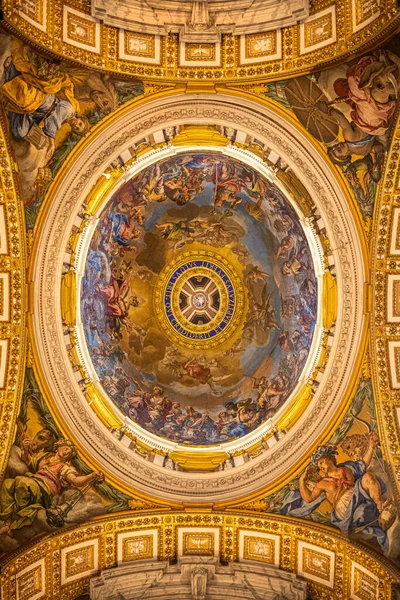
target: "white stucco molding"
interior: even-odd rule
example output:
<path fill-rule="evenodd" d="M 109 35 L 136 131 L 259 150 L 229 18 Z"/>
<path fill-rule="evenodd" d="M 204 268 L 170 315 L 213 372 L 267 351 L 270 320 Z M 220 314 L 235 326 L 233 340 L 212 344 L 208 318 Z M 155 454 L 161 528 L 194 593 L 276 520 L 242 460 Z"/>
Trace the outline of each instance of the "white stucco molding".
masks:
<path fill-rule="evenodd" d="M 250 100 L 234 98 L 228 94 L 208 95 L 182 95 L 152 101 L 142 107 L 124 113 L 107 128 L 101 129 L 84 149 L 61 181 L 47 213 L 38 245 L 34 270 L 34 310 L 33 319 L 34 335 L 44 377 L 58 408 L 60 415 L 80 445 L 84 446 L 96 462 L 125 485 L 164 499 L 192 502 L 215 502 L 237 498 L 260 489 L 280 477 L 307 454 L 340 407 L 349 384 L 357 361 L 357 350 L 362 343 L 364 324 L 364 273 L 363 254 L 356 225 L 340 185 L 315 148 L 296 128 L 269 109 Z M 312 402 L 294 427 L 271 448 L 256 458 L 227 472 L 193 473 L 171 471 L 147 461 L 127 448 L 112 435 L 91 410 L 72 371 L 64 342 L 60 305 L 60 294 L 63 259 L 71 227 L 90 189 L 109 165 L 137 140 L 163 128 L 180 124 L 214 124 L 237 128 L 263 141 L 289 164 L 311 195 L 324 222 L 332 246 L 337 278 L 339 303 L 337 320 L 329 360 Z"/>

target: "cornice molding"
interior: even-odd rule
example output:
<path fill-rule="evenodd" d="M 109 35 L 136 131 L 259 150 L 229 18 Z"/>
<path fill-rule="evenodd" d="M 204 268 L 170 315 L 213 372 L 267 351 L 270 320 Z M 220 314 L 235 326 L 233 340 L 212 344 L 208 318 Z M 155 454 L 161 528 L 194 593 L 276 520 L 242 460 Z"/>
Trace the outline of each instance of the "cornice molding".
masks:
<path fill-rule="evenodd" d="M 205 513 L 200 511 L 182 512 L 141 512 L 98 518 L 77 528 L 46 536 L 41 541 L 7 557 L 4 562 L 1 579 L 3 600 L 14 600 L 23 586 L 30 582 L 28 600 L 35 597 L 35 583 L 52 600 L 72 600 L 82 594 L 88 594 L 93 580 L 92 588 L 102 581 L 112 580 L 117 569 L 145 570 L 150 560 L 156 570 L 164 567 L 170 561 L 183 565 L 204 561 L 204 565 L 229 564 L 232 569 L 243 569 L 252 553 L 250 570 L 268 568 L 286 571 L 288 581 L 293 581 L 295 575 L 306 584 L 311 598 L 323 598 L 327 600 L 344 600 L 367 597 L 361 593 L 365 589 L 370 590 L 369 598 L 391 598 L 391 584 L 400 580 L 400 574 L 391 562 L 357 543 L 350 543 L 346 537 L 333 529 L 322 525 L 300 523 L 296 520 L 281 516 L 241 512 Z M 190 535 L 198 539 L 203 538 L 203 553 L 190 549 Z M 355 594 L 358 588 L 361 595 Z"/>
<path fill-rule="evenodd" d="M 395 0 L 380 0 L 375 13 L 357 25 L 355 14 L 363 15 L 365 0 L 341 0 L 327 7 L 324 1 L 314 4 L 311 16 L 302 23 L 279 29 L 243 35 L 224 34 L 219 42 L 208 45 L 206 57 L 199 59 L 191 55 L 191 45 L 179 40 L 177 32 L 163 36 L 143 33 L 142 29 L 119 30 L 92 17 L 88 10 L 87 4 L 78 0 L 70 6 L 59 0 L 37 0 L 31 7 L 30 17 L 12 0 L 5 0 L 3 7 L 4 18 L 3 27 L 15 35 L 21 37 L 34 48 L 69 61 L 116 74 L 168 82 L 181 81 L 275 81 L 319 70 L 345 61 L 382 44 L 399 29 L 400 19 Z M 69 18 L 76 20 L 75 27 L 82 23 L 88 38 L 84 44 L 74 33 L 68 33 Z M 319 22 L 330 30 L 320 43 L 318 35 L 313 41 L 310 26 L 316 30 Z M 264 53 L 250 49 L 253 42 L 266 45 L 269 49 Z M 131 42 L 137 48 L 144 44 L 146 49 L 129 51 Z M 36 22 L 32 11 L 37 11 Z M 331 21 L 325 21 L 329 12 Z"/>

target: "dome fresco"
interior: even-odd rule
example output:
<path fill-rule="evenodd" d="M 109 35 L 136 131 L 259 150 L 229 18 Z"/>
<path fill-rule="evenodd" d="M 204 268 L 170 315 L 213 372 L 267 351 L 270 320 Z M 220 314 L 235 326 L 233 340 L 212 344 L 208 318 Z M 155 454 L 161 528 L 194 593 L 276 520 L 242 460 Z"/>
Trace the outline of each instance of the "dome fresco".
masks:
<path fill-rule="evenodd" d="M 144 429 L 174 442 L 196 445 L 220 444 L 244 436 L 272 417 L 288 398 L 298 382 L 310 351 L 317 317 L 317 284 L 311 251 L 296 212 L 277 188 L 255 169 L 235 159 L 213 152 L 190 153 L 186 152 L 161 161 L 142 170 L 114 194 L 101 213 L 89 246 L 81 288 L 81 316 L 89 354 L 104 391 L 121 412 Z"/>

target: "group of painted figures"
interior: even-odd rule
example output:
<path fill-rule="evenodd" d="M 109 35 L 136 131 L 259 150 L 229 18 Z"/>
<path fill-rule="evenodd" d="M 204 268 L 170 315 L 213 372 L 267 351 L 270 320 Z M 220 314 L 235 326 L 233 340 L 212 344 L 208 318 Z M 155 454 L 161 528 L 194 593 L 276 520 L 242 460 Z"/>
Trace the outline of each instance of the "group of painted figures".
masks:
<path fill-rule="evenodd" d="M 371 216 L 376 192 L 376 186 L 381 178 L 385 152 L 388 146 L 393 119 L 398 103 L 400 80 L 400 61 L 397 55 L 385 49 L 378 49 L 372 53 L 355 60 L 344 70 L 343 65 L 324 72 L 287 81 L 283 84 L 284 94 L 280 93 L 280 85 L 268 84 L 267 95 L 291 108 L 299 120 L 316 139 L 325 144 L 329 158 L 341 168 L 351 187 L 364 216 Z"/>
<path fill-rule="evenodd" d="M 272 379 L 263 378 L 259 380 L 254 380 L 254 387 L 257 393 L 248 398 L 225 402 L 224 409 L 217 414 L 217 418 L 211 416 L 208 410 L 198 410 L 192 406 L 183 407 L 180 403 L 171 401 L 160 386 L 154 386 L 152 392 L 144 392 L 139 389 L 121 394 L 121 388 L 110 378 L 103 382 L 108 392 L 122 410 L 128 414 L 131 419 L 152 432 L 180 442 L 190 442 L 194 444 L 211 444 L 230 440 L 236 437 L 242 437 L 263 423 L 268 417 L 273 415 L 281 402 L 282 396 L 287 393 L 289 385 L 289 378 L 284 375 L 278 375 Z M 204 381 L 209 381 L 212 376 L 209 369 L 196 360 L 192 362 L 193 375 L 197 378 L 202 377 Z M 122 380 L 122 386 L 129 382 Z"/>
<path fill-rule="evenodd" d="M 371 432 L 363 454 L 358 460 L 349 460 L 337 463 L 338 450 L 336 445 L 329 445 L 319 446 L 314 452 L 311 458 L 311 464 L 301 475 L 299 481 L 299 489 L 291 492 L 287 495 L 280 510 L 281 514 L 285 514 L 297 517 L 306 517 L 316 510 L 326 500 L 331 507 L 330 522 L 344 533 L 353 534 L 362 533 L 375 539 L 383 551 L 387 552 L 389 548 L 387 531 L 391 528 L 396 518 L 396 510 L 392 497 L 384 497 L 386 490 L 386 485 L 382 479 L 376 475 L 370 467 L 379 439 L 375 432 Z"/>
<path fill-rule="evenodd" d="M 93 363 L 101 376 L 103 387 L 125 414 L 147 429 L 174 440 L 203 444 L 216 443 L 245 435 L 270 417 L 288 396 L 302 369 L 307 358 L 316 318 L 317 288 L 310 251 L 293 211 L 274 187 L 244 164 L 213 154 L 184 154 L 167 160 L 145 170 L 121 189 L 103 212 L 89 250 L 82 290 L 82 313 L 86 336 Z M 195 243 L 214 248 L 230 248 L 241 264 L 245 284 L 249 293 L 249 307 L 241 337 L 218 357 L 186 351 L 167 344 L 164 353 L 146 364 L 148 378 L 125 368 L 124 361 L 145 355 L 148 330 L 151 325 L 151 314 L 146 322 L 135 318 L 135 312 L 147 305 L 151 312 L 151 298 L 143 292 L 143 285 L 152 285 L 169 256 Z M 224 394 L 232 383 L 232 360 L 239 361 L 247 346 L 252 344 L 261 352 L 275 352 L 277 367 L 268 377 L 259 372 L 243 395 L 232 394 L 210 412 L 178 400 L 170 386 L 171 378 L 189 387 L 197 387 L 200 393 Z M 270 244 L 273 255 L 273 274 L 266 264 L 254 260 L 244 240 L 246 235 L 254 238 L 256 230 L 260 232 L 260 243 Z"/>
<path fill-rule="evenodd" d="M 236 162 L 199 154 L 181 157 L 145 170 L 120 190 L 101 217 L 100 229 L 96 232 L 90 248 L 82 294 L 82 316 L 91 357 L 107 393 L 127 416 L 148 430 L 179 442 L 210 445 L 243 436 L 260 425 L 282 405 L 297 381 L 307 359 L 316 318 L 317 289 L 310 254 L 300 229 L 279 195 L 251 169 Z M 143 90 L 142 82 L 124 82 L 44 58 L 14 38 L 2 53 L 3 75 L 0 90 L 1 106 L 6 112 L 20 172 L 22 194 L 27 207 L 42 200 L 48 185 L 72 148 L 92 125 Z M 364 215 L 370 217 L 399 94 L 399 58 L 385 49 L 349 63 L 346 69 L 335 67 L 326 72 L 278 84 L 268 84 L 268 95 L 290 107 L 312 135 L 326 146 L 330 159 L 343 170 Z M 148 301 L 137 290 L 138 282 L 151 286 L 170 254 L 193 244 L 228 247 L 244 266 L 244 278 L 249 294 L 249 310 L 241 338 L 216 358 L 166 345 L 161 353 L 147 362 L 152 373 L 128 363 L 149 350 L 147 325 L 135 319 L 135 311 Z M 386 554 L 395 543 L 393 532 L 396 514 L 389 490 L 389 478 L 378 470 L 378 439 L 376 433 L 353 436 L 353 449 L 345 436 L 314 450 L 310 465 L 297 480 L 268 498 L 268 511 L 309 519 L 326 505 L 331 512 L 328 521 L 345 533 L 370 536 Z M 22 529 L 31 529 L 31 536 L 40 530 L 34 528 L 43 510 L 48 510 L 66 489 L 84 490 L 103 481 L 103 474 L 75 467 L 76 450 L 72 442 L 54 434 L 54 429 L 43 427 L 29 439 L 20 438 L 12 450 L 7 473 L 0 490 L 0 549 Z M 264 218 L 272 235 L 274 267 L 253 259 L 255 255 L 243 241 L 247 227 L 258 227 Z M 240 361 L 250 345 L 269 349 L 250 376 Z M 194 391 L 204 395 L 207 389 L 220 404 L 210 411 L 190 403 Z M 231 380 L 235 369 L 248 378 L 244 393 L 232 391 Z M 176 401 L 175 392 L 186 385 L 187 402 Z M 273 368 L 262 368 L 269 357 L 276 356 Z M 337 460 L 346 451 L 351 460 Z M 370 382 L 361 384 L 372 394 Z M 93 516 L 89 507 L 85 519 Z M 48 418 L 48 409 L 40 418 Z"/>

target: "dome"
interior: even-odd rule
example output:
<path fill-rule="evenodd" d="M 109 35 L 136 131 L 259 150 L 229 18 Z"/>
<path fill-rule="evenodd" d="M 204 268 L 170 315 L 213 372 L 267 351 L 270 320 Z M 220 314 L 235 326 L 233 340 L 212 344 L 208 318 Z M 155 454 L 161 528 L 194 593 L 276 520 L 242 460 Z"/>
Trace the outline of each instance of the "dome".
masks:
<path fill-rule="evenodd" d="M 310 244 L 298 213 L 278 188 L 252 166 L 236 159 L 211 152 L 183 152 L 155 163 L 143 169 L 114 193 L 102 209 L 92 231 L 81 282 L 80 312 L 90 363 L 88 367 L 119 411 L 147 431 L 175 442 L 193 445 L 221 444 L 244 436 L 257 428 L 278 411 L 293 392 L 301 377 L 312 347 L 318 312 L 318 287 Z"/>
<path fill-rule="evenodd" d="M 4 0 L 0 26 L 0 404 L 0 584 L 2 600 L 115 600 L 122 598 L 240 599 L 244 597 L 389 600 L 400 586 L 399 504 L 400 448 L 400 195 L 399 176 L 400 124 L 400 15 L 397 1 L 341 0 L 331 3 L 302 0 L 88 0 L 38 0 L 15 2 Z"/>
<path fill-rule="evenodd" d="M 54 198 L 36 250 L 38 308 L 33 319 L 45 376 L 69 426 L 94 456 L 130 485 L 173 500 L 182 494 L 190 502 L 238 496 L 276 478 L 291 462 L 304 454 L 304 445 L 319 436 L 342 399 L 354 360 L 354 343 L 362 336 L 364 317 L 354 309 L 363 290 L 361 283 L 363 258 L 356 238 L 351 238 L 352 214 L 342 211 L 343 194 L 306 138 L 296 138 L 296 131 L 271 110 L 258 114 L 256 105 L 248 101 L 232 109 L 233 96 L 198 98 L 181 95 L 154 100 L 144 113 L 139 106 L 109 121 L 95 138 L 88 138 L 79 163 L 73 164 L 54 193 Z M 251 147 L 242 147 L 231 139 L 245 139 L 249 123 L 259 134 Z M 235 462 L 233 482 L 223 474 Z M 165 480 L 166 469 L 175 472 Z"/>

